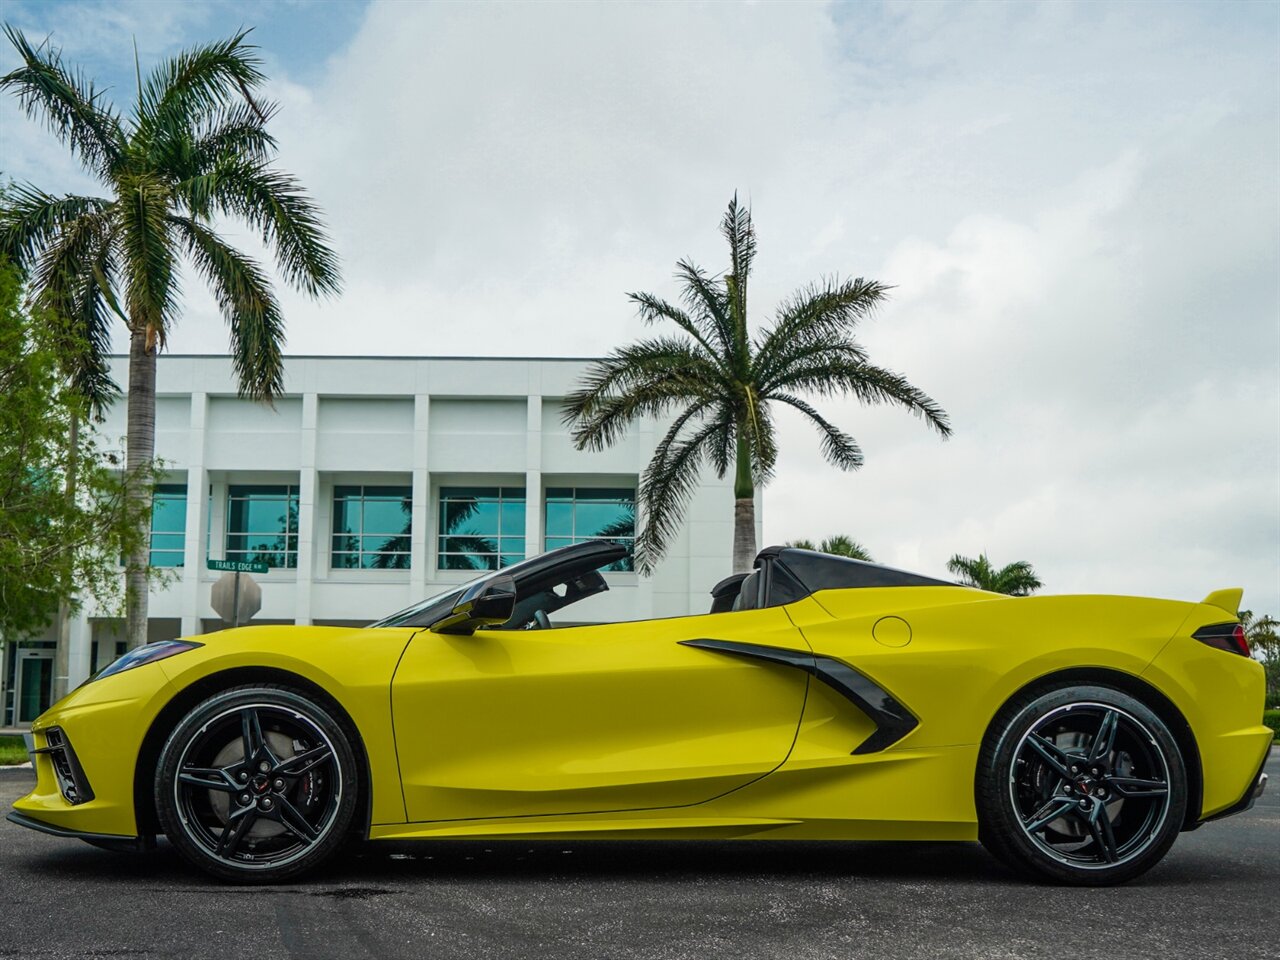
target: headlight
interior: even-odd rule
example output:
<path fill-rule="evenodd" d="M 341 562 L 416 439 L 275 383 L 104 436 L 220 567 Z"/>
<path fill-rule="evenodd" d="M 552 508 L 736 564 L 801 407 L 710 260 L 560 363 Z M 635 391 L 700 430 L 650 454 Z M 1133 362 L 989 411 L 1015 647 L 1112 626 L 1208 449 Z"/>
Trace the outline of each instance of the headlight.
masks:
<path fill-rule="evenodd" d="M 126 653 L 95 674 L 90 680 L 95 680 L 116 674 L 202 646 L 202 644 L 186 640 L 170 640 L 155 642 L 138 647 Z"/>

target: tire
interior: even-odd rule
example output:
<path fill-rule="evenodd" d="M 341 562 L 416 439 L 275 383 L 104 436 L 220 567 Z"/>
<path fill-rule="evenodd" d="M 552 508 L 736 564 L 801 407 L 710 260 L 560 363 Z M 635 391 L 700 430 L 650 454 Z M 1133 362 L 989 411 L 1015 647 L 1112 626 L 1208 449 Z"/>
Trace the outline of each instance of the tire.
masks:
<path fill-rule="evenodd" d="M 1099 685 L 1077 685 L 1023 694 L 1007 704 L 992 724 L 980 753 L 975 786 L 980 840 L 991 853 L 1022 874 L 1038 880 L 1080 886 L 1104 886 L 1126 882 L 1149 870 L 1167 853 L 1181 829 L 1187 805 L 1187 774 L 1176 741 L 1162 720 L 1141 701 L 1117 689 Z"/>
<path fill-rule="evenodd" d="M 155 778 L 155 802 L 162 830 L 184 859 L 220 879 L 241 883 L 275 883 L 313 869 L 335 852 L 348 836 L 358 803 L 358 769 L 347 731 L 329 709 L 313 697 L 281 685 L 245 685 L 219 693 L 196 705 L 177 725 L 161 750 Z"/>

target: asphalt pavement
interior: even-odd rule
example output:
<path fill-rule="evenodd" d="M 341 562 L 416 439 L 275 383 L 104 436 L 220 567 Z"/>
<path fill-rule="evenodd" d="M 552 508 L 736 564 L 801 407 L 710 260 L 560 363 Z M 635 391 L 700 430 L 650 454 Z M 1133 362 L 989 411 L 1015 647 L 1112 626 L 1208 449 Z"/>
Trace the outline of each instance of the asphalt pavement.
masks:
<path fill-rule="evenodd" d="M 1250 812 L 1182 835 L 1164 861 L 1144 877 L 1122 888 L 1086 890 L 1028 884 L 1012 876 L 975 844 L 720 842 L 435 843 L 366 849 L 303 881 L 275 888 L 227 887 L 193 871 L 165 846 L 149 855 L 111 853 L 0 822 L 0 958 L 140 958 L 453 960 L 462 958 L 622 960 L 626 958 L 708 958 L 808 960 L 812 958 L 1025 958 L 1137 960 L 1280 958 L 1280 756 L 1272 755 L 1270 790 Z M 29 788 L 30 773 L 0 771 L 0 811 Z"/>

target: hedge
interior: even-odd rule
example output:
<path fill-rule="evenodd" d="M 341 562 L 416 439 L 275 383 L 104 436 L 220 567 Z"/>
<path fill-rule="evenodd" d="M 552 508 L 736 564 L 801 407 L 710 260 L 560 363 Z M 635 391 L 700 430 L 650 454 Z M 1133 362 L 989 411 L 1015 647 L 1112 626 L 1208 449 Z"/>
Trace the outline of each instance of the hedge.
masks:
<path fill-rule="evenodd" d="M 1280 709 L 1270 709 L 1263 712 L 1263 723 L 1274 731 L 1277 739 L 1280 739 Z"/>

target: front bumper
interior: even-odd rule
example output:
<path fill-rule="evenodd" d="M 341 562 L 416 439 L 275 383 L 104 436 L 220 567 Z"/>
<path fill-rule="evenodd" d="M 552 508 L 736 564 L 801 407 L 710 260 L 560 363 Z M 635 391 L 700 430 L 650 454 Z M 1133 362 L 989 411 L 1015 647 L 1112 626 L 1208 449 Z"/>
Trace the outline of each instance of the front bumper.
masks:
<path fill-rule="evenodd" d="M 97 845 L 120 850 L 139 850 L 143 847 L 138 838 L 109 834 L 98 834 L 55 826 L 21 814 L 14 810 L 5 815 L 8 821 L 35 831 L 62 838 L 80 839 Z"/>
<path fill-rule="evenodd" d="M 134 804 L 134 774 L 145 734 L 173 690 L 165 675 L 151 664 L 82 685 L 37 718 L 25 739 L 37 779 L 32 791 L 14 802 L 14 813 L 24 827 L 39 824 L 62 836 L 74 836 L 105 843 L 109 839 L 135 841 L 139 833 Z"/>

